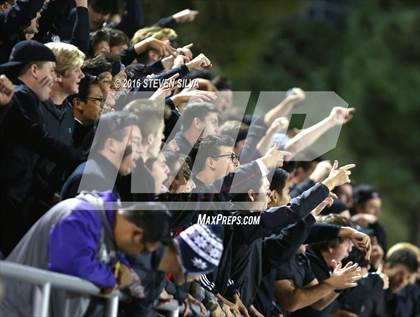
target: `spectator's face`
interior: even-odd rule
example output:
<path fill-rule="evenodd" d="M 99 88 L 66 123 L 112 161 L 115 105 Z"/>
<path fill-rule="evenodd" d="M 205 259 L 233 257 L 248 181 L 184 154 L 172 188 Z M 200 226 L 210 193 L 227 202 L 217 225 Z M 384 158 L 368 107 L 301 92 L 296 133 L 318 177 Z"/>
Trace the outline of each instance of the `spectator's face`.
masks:
<path fill-rule="evenodd" d="M 370 214 L 378 217 L 381 212 L 381 207 L 382 203 L 380 198 L 375 198 L 367 201 L 357 208 L 357 211 L 361 213 Z"/>
<path fill-rule="evenodd" d="M 218 157 L 212 157 L 208 158 L 209 167 L 213 172 L 216 179 L 225 176 L 230 173 L 234 171 L 236 167 L 237 161 L 232 160 L 232 153 L 234 154 L 231 147 L 227 146 L 219 146 L 219 152 Z"/>
<path fill-rule="evenodd" d="M 128 49 L 128 45 L 126 44 L 121 44 L 117 46 L 113 46 L 110 48 L 111 52 L 112 53 L 119 54 L 123 51 L 127 49 Z"/>
<path fill-rule="evenodd" d="M 141 135 L 139 127 L 132 125 L 130 134 L 127 145 L 125 149 L 125 153 L 120 166 L 119 171 L 120 175 L 127 175 L 131 174 L 133 170 L 136 166 L 136 162 L 139 158 L 137 150 L 137 144 L 140 139 L 141 141 Z"/>
<path fill-rule="evenodd" d="M 109 72 L 104 72 L 99 75 L 99 83 L 101 88 L 106 94 L 110 92 L 113 82 L 112 74 Z"/>
<path fill-rule="evenodd" d="M 83 123 L 93 123 L 99 118 L 105 98 L 99 85 L 95 84 L 90 86 L 88 96 L 86 101 L 76 100 L 75 108 L 79 111 L 81 118 L 80 118 Z"/>
<path fill-rule="evenodd" d="M 208 136 L 217 134 L 219 125 L 218 122 L 218 117 L 217 113 L 210 113 L 206 115 L 206 117 L 200 122 L 202 122 L 203 132 L 202 138 L 203 136 L 203 138 Z"/>
<path fill-rule="evenodd" d="M 7 2 L 5 2 L 1 4 L 0 5 L 0 12 L 5 12 L 9 10 L 12 6 L 11 4 L 6 1 Z"/>
<path fill-rule="evenodd" d="M 43 101 L 47 100 L 50 96 L 51 91 L 57 79 L 55 71 L 55 62 L 44 62 L 41 67 L 34 66 L 33 74 L 36 81 L 35 88 L 34 86 L 34 91 L 37 95 L 40 100 Z"/>
<path fill-rule="evenodd" d="M 147 141 L 149 145 L 147 150 L 148 150 L 149 155 L 152 157 L 157 157 L 160 151 L 161 147 L 162 141 L 164 138 L 164 132 L 163 134 L 164 129 L 164 125 L 163 120 L 156 134 L 151 134 L 147 136 Z"/>
<path fill-rule="evenodd" d="M 352 202 L 353 190 L 351 185 L 349 184 L 345 184 L 340 186 L 340 192 L 338 196 L 339 199 L 349 208 L 353 207 L 352 206 Z"/>
<path fill-rule="evenodd" d="M 351 251 L 353 245 L 351 240 L 350 239 L 346 239 L 333 248 L 330 248 L 329 253 L 330 251 L 330 258 L 336 260 L 337 263 L 340 263 L 343 259 L 347 257 Z"/>
<path fill-rule="evenodd" d="M 114 230 L 115 241 L 118 249 L 125 253 L 134 255 L 143 254 L 155 251 L 161 246 L 160 242 L 144 242 L 144 229 L 140 228 L 126 220 L 121 214 L 117 214 L 116 219 Z"/>
<path fill-rule="evenodd" d="M 121 92 L 125 90 L 124 82 L 127 80 L 127 75 L 124 70 L 122 71 L 121 71 L 113 77 L 113 83 L 111 88 L 116 91 L 117 91 Z"/>
<path fill-rule="evenodd" d="M 144 154 L 145 150 L 144 145 L 143 147 L 142 136 L 141 131 L 139 127 L 137 127 L 139 132 L 138 134 L 136 129 L 135 133 L 132 136 L 131 142 L 132 144 L 132 149 L 135 154 L 134 158 L 136 161 L 142 158 Z"/>
<path fill-rule="evenodd" d="M 108 20 L 110 15 L 108 14 L 101 13 L 96 11 L 90 6 L 88 6 L 89 20 L 91 31 L 95 31 L 101 28 L 105 21 L 106 22 Z"/>
<path fill-rule="evenodd" d="M 110 51 L 110 47 L 108 42 L 106 41 L 102 41 L 98 43 L 97 43 L 94 48 L 94 57 L 95 57 L 101 54 L 109 53 Z"/>
<path fill-rule="evenodd" d="M 397 293 L 400 291 L 409 284 L 411 278 L 413 274 L 408 268 L 407 266 L 402 264 L 398 264 L 392 265 L 386 264 L 385 269 L 385 273 L 388 275 L 389 279 L 389 291 L 393 293 Z"/>
<path fill-rule="evenodd" d="M 81 80 L 81 79 L 85 77 L 80 67 L 77 67 L 67 71 L 64 76 L 61 77 L 61 86 L 64 92 L 68 94 L 69 95 L 77 94 L 79 91 L 79 84 Z"/>
<path fill-rule="evenodd" d="M 225 111 L 231 108 L 232 108 L 233 100 L 233 94 L 232 90 L 223 90 L 217 92 L 217 98 L 215 102 L 215 106 L 216 105 L 218 110 L 221 112 Z"/>
<path fill-rule="evenodd" d="M 267 178 L 268 177 L 263 177 L 261 186 L 258 192 L 252 197 L 255 197 L 254 200 L 257 203 L 259 203 L 256 209 L 259 210 L 265 210 L 270 202 L 271 191 L 270 190 L 270 184 Z"/>
<path fill-rule="evenodd" d="M 271 196 L 270 207 L 274 207 L 281 206 L 285 205 L 289 203 L 291 199 L 290 194 L 290 184 L 291 180 L 289 179 L 288 179 L 281 193 L 279 193 L 275 190 L 272 191 Z"/>
<path fill-rule="evenodd" d="M 157 160 L 155 160 L 150 171 L 150 172 L 154 179 L 156 186 L 156 190 L 159 191 L 162 185 L 167 178 L 168 176 L 169 170 L 167 165 L 166 164 L 166 160 L 163 154 L 159 154 L 159 155 Z"/>

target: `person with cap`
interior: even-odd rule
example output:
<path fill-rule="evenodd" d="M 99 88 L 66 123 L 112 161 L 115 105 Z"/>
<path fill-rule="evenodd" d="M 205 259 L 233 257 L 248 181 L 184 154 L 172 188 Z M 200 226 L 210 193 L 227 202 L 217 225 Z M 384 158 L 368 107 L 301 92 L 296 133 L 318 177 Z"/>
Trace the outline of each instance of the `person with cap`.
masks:
<path fill-rule="evenodd" d="M 29 40 L 20 42 L 14 47 L 8 62 L 0 65 L 0 69 L 11 75 L 17 84 L 14 95 L 7 108 L 2 121 L 2 128 L 0 132 L 0 138 L 2 154 L 0 158 L 0 196 L 1 211 L 0 248 L 6 256 L 23 235 L 28 228 L 26 221 L 32 217 L 26 213 L 31 203 L 31 192 L 34 179 L 33 171 L 41 156 L 45 157 L 66 168 L 70 168 L 81 160 L 81 154 L 71 147 L 50 136 L 44 127 L 44 122 L 40 110 L 42 103 L 49 98 L 53 86 L 56 80 L 55 67 L 56 58 L 52 51 L 44 45 L 36 41 Z"/>
<path fill-rule="evenodd" d="M 167 241 L 169 234 L 169 217 L 165 206 L 158 203 L 146 203 L 141 206 L 134 205 L 126 208 L 122 208 L 117 196 L 110 192 L 84 192 L 75 198 L 61 202 L 49 210 L 31 229 L 19 243 L 7 259 L 8 261 L 74 276 L 87 280 L 99 287 L 103 293 L 107 293 L 117 288 L 123 288 L 129 285 L 134 280 L 135 276 L 126 257 L 127 255 L 138 256 L 153 252 L 159 248 L 162 240 Z M 5 280 L 7 291 L 4 298 L 0 303 L 0 316 L 29 316 L 33 314 L 33 294 L 35 286 L 17 282 L 13 280 Z M 89 305 L 89 298 L 82 296 L 77 297 L 63 290 L 53 289 L 51 293 L 50 304 L 50 316 L 83 316 L 88 309 L 92 309 Z"/>
<path fill-rule="evenodd" d="M 378 191 L 369 185 L 362 184 L 354 188 L 353 194 L 353 198 L 352 221 L 364 227 L 370 228 L 374 230 L 374 234 L 378 240 L 379 244 L 382 248 L 385 254 L 387 251 L 387 236 L 386 232 L 381 224 L 379 223 L 378 218 L 381 213 L 382 209 L 382 202 L 381 197 Z"/>
<path fill-rule="evenodd" d="M 187 228 L 171 241 L 148 257 L 128 257 L 129 261 L 133 263 L 132 265 L 140 280 L 130 286 L 130 290 L 139 289 L 140 284 L 142 290 L 141 294 L 134 298 L 132 302 L 125 307 L 125 316 L 155 316 L 154 311 L 155 300 L 157 300 L 165 285 L 165 273 L 171 273 L 175 284 L 180 285 L 196 280 L 203 274 L 209 273 L 217 269 L 220 262 L 223 250 L 223 244 L 224 228 L 220 225 L 202 225 L 196 224 Z"/>

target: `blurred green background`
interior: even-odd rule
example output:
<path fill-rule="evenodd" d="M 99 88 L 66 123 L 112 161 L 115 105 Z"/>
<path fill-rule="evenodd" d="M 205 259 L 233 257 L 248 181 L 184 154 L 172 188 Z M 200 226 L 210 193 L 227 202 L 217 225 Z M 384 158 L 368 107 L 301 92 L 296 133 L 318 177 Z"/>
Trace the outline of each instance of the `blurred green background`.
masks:
<path fill-rule="evenodd" d="M 180 45 L 194 42 L 194 53 L 204 52 L 215 65 L 215 73 L 222 74 L 229 78 L 235 90 L 252 90 L 254 98 L 261 91 L 283 91 L 295 86 L 308 91 L 323 90 L 334 91 L 358 110 L 354 119 L 343 127 L 337 148 L 327 154 L 328 158 L 337 158 L 341 163 L 354 162 L 357 166 L 352 175 L 354 183 L 369 183 L 376 187 L 383 195 L 383 211 L 381 219 L 389 235 L 389 243 L 408 240 L 420 244 L 420 52 L 420 5 L 418 1 L 381 1 L 377 0 L 331 1 L 322 0 L 302 1 L 247 0 L 209 1 L 191 1 L 144 0 L 146 24 L 152 24 L 160 18 L 186 8 L 194 9 L 200 12 L 195 22 L 177 27 Z"/>

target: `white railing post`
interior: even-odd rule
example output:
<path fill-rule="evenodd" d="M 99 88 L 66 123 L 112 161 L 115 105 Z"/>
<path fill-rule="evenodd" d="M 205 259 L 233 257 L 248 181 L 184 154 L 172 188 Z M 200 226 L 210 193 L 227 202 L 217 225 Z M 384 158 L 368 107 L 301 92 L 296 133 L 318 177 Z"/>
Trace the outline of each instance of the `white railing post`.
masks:
<path fill-rule="evenodd" d="M 107 300 L 106 315 L 106 317 L 116 317 L 118 312 L 119 299 L 118 294 L 114 294 Z"/>
<path fill-rule="evenodd" d="M 33 312 L 33 316 L 36 317 L 48 317 L 49 309 L 49 303 L 51 288 L 51 284 L 48 282 L 42 285 L 42 290 L 38 287 L 35 288 L 34 296 L 33 301 L 34 307 Z"/>

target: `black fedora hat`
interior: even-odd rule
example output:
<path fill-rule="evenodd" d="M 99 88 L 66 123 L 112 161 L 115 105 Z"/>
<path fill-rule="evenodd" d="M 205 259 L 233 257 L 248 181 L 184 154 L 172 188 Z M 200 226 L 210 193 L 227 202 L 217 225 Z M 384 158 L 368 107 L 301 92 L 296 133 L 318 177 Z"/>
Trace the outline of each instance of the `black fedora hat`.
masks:
<path fill-rule="evenodd" d="M 16 44 L 13 48 L 9 58 L 9 61 L 0 65 L 0 71 L 8 72 L 13 70 L 17 71 L 20 67 L 31 62 L 49 62 L 47 61 L 56 62 L 55 56 L 51 50 L 48 47 L 41 43 L 33 40 L 25 40 Z"/>

